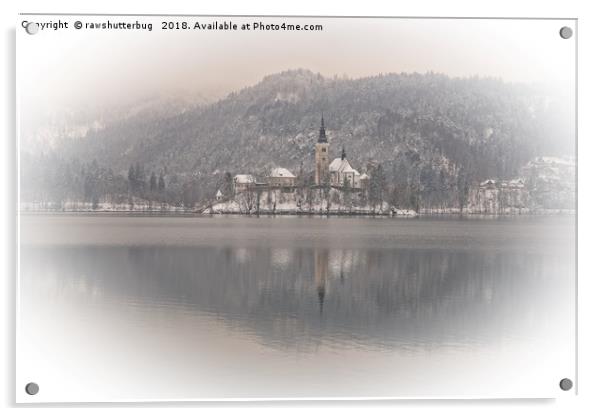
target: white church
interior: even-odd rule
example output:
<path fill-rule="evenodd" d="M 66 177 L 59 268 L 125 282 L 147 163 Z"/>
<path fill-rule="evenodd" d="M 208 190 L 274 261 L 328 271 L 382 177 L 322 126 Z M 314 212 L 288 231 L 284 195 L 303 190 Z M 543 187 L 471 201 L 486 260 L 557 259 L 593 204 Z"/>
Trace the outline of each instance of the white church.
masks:
<path fill-rule="evenodd" d="M 330 163 L 329 156 L 329 143 L 326 134 L 323 115 L 322 117 L 318 141 L 315 146 L 315 185 L 322 186 L 326 185 L 342 187 L 348 187 L 354 189 L 365 189 L 369 177 L 365 173 L 361 174 L 355 169 L 351 165 L 348 159 L 344 148 L 342 150 L 341 157 L 333 159 Z"/>
<path fill-rule="evenodd" d="M 342 150 L 341 156 L 330 161 L 329 154 L 329 143 L 326 134 L 323 114 L 322 115 L 318 141 L 315 145 L 315 186 L 331 186 L 359 190 L 361 189 L 366 190 L 370 178 L 366 173 L 362 174 L 352 167 L 348 159 L 344 147 Z M 297 186 L 297 177 L 286 168 L 278 167 L 271 170 L 266 182 L 258 182 L 254 176 L 249 174 L 238 174 L 233 177 L 233 189 L 235 193 L 240 193 L 246 191 L 260 188 L 265 186 L 291 189 Z"/>

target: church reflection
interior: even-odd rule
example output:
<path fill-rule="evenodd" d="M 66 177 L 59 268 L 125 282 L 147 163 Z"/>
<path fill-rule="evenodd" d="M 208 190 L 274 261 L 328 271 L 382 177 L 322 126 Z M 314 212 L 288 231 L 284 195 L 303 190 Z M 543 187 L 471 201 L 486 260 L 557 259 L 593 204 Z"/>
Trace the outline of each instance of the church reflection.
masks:
<path fill-rule="evenodd" d="M 338 277 L 339 284 L 343 284 L 345 280 L 345 275 L 353 268 L 359 257 L 353 250 L 331 249 L 321 247 L 313 249 L 314 267 L 313 279 L 318 297 L 318 301 L 320 314 L 323 313 L 325 299 L 327 294 L 328 281 Z"/>
<path fill-rule="evenodd" d="M 26 248 L 21 255 L 37 260 L 23 262 L 24 285 L 44 278 L 53 280 L 62 291 L 79 290 L 72 295 L 82 296 L 83 291 L 113 302 L 153 305 L 175 311 L 183 310 L 205 316 L 220 316 L 219 323 L 251 333 L 273 346 L 310 346 L 325 338 L 343 342 L 350 339 L 380 346 L 411 342 L 439 342 L 479 334 L 482 338 L 488 328 L 494 329 L 511 322 L 519 323 L 537 308 L 532 299 L 553 287 L 555 281 L 571 272 L 555 257 L 510 251 L 464 251 L 437 249 L 418 249 L 340 248 L 317 244 L 313 246 L 285 247 L 259 246 L 183 247 L 150 246 L 128 247 L 82 247 Z"/>
<path fill-rule="evenodd" d="M 326 281 L 328 276 L 329 254 L 327 249 L 322 248 L 314 250 L 314 280 L 317 290 L 320 313 L 321 315 L 323 313 L 323 309 L 326 290 Z"/>

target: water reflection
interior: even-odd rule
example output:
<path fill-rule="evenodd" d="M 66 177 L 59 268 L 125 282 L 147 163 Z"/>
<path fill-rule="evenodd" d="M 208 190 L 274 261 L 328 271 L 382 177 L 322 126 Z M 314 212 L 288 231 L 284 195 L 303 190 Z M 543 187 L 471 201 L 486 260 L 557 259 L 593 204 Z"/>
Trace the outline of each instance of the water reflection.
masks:
<path fill-rule="evenodd" d="M 487 221 L 425 218 L 414 220 L 351 218 L 208 218 L 42 215 L 21 217 L 20 234 L 18 385 L 34 379 L 45 387 L 39 399 L 117 400 L 206 397 L 378 397 L 463 394 L 512 397 L 523 396 L 549 397 L 558 391 L 558 377 L 574 377 L 574 270 L 573 219 L 550 217 L 521 217 Z"/>
<path fill-rule="evenodd" d="M 63 246 L 48 247 L 29 246 L 22 249 L 22 286 L 24 292 L 52 294 L 60 299 L 96 299 L 101 307 L 109 307 L 116 302 L 135 308 L 163 309 L 176 315 L 191 313 L 215 318 L 217 325 L 248 335 L 270 348 L 310 350 L 319 345 L 373 349 L 426 348 L 446 344 L 472 345 L 515 336 L 524 331 L 534 335 L 541 324 L 554 319 L 541 302 L 555 302 L 563 289 L 570 286 L 571 264 L 564 259 L 546 252 L 479 250 L 388 248 L 329 248 L 322 245 L 293 247 L 241 246 Z"/>
<path fill-rule="evenodd" d="M 324 249 L 320 249 L 314 251 L 314 278 L 317 291 L 318 295 L 318 299 L 320 308 L 320 316 L 323 311 L 324 300 L 326 288 L 326 281 L 328 274 L 329 261 L 328 260 L 328 250 Z"/>

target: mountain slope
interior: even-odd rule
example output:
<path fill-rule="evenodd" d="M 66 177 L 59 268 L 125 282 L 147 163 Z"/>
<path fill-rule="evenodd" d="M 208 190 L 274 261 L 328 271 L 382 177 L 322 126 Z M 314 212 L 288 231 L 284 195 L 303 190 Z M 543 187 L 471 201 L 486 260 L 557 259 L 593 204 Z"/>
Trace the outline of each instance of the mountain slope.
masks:
<path fill-rule="evenodd" d="M 199 180 L 202 192 L 215 192 L 215 172 L 262 174 L 273 166 L 283 166 L 298 174 L 302 163 L 306 175 L 313 169 L 313 145 L 317 139 L 320 116 L 323 111 L 331 150 L 330 158 L 338 157 L 344 145 L 349 160 L 356 169 L 363 171 L 371 164 L 382 164 L 392 185 L 398 182 L 404 186 L 414 183 L 440 193 L 448 186 L 460 180 L 474 182 L 490 177 L 513 177 L 535 155 L 566 155 L 572 151 L 571 131 L 557 121 L 566 119 L 562 103 L 531 87 L 481 78 L 457 79 L 437 74 L 391 74 L 355 79 L 326 78 L 306 70 L 292 70 L 265 77 L 260 83 L 232 94 L 208 106 L 196 107 L 174 114 L 124 118 L 102 128 L 89 130 L 82 138 L 63 138 L 55 148 L 53 155 L 44 154 L 47 163 L 90 163 L 95 160 L 97 165 L 125 177 L 130 165 L 141 164 L 149 176 L 151 171 L 165 172 L 174 186 L 192 178 Z M 42 174 L 44 162 L 29 154 L 32 163 L 38 164 L 34 174 Z M 23 175 L 30 174 L 24 165 Z"/>

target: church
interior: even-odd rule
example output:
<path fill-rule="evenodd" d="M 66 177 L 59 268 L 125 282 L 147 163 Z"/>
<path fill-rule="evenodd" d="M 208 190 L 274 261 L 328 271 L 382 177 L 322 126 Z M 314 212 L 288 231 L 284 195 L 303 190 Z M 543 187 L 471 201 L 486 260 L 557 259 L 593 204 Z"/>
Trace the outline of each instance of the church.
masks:
<path fill-rule="evenodd" d="M 323 115 L 322 114 L 318 140 L 315 145 L 315 168 L 314 185 L 320 187 L 329 186 L 354 190 L 367 190 L 368 184 L 370 178 L 366 173 L 362 174 L 352 167 L 347 157 L 344 147 L 342 149 L 341 155 L 331 161 L 329 155 L 329 148 L 330 144 L 327 137 Z M 282 188 L 290 191 L 299 186 L 296 176 L 287 169 L 282 167 L 278 167 L 271 170 L 265 181 L 259 182 L 255 176 L 250 174 L 238 174 L 234 176 L 232 187 L 234 194 L 270 188 Z M 223 198 L 221 192 L 219 198 Z"/>
<path fill-rule="evenodd" d="M 352 167 L 346 156 L 344 146 L 342 150 L 341 156 L 330 161 L 329 156 L 329 143 L 326 134 L 324 119 L 322 114 L 318 140 L 315 146 L 315 186 L 324 186 L 328 185 L 338 187 L 348 187 L 354 189 L 360 189 L 364 188 L 368 178 L 367 174 L 360 175 L 360 173 Z"/>

